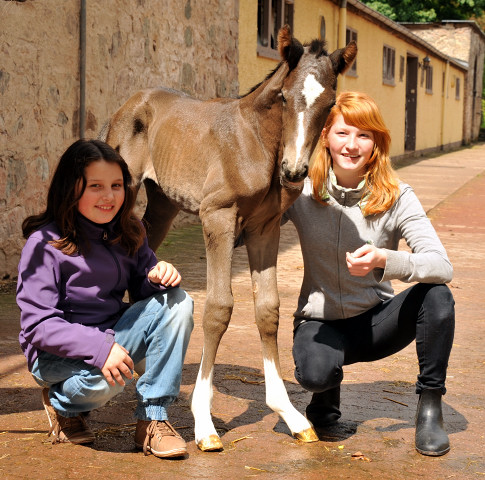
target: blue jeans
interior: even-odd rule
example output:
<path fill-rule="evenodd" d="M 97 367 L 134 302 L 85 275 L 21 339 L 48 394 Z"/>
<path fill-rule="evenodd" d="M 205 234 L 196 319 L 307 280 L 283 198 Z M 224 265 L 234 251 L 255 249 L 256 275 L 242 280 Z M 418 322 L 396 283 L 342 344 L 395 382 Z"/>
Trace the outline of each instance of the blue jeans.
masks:
<path fill-rule="evenodd" d="M 185 291 L 179 288 L 172 288 L 136 303 L 126 310 L 114 327 L 116 342 L 127 349 L 135 365 L 145 359 L 145 373 L 137 380 L 136 391 L 138 403 L 135 413 L 136 418 L 142 420 L 168 420 L 166 408 L 177 398 L 180 387 L 183 363 L 193 326 L 193 301 Z M 50 387 L 49 395 L 52 406 L 61 416 L 70 417 L 101 407 L 125 388 L 118 384 L 111 386 L 106 380 L 100 369 L 86 363 L 82 359 L 64 358 L 42 351 L 31 370 L 35 380 L 43 387 Z M 125 378 L 127 384 L 132 381 Z"/>

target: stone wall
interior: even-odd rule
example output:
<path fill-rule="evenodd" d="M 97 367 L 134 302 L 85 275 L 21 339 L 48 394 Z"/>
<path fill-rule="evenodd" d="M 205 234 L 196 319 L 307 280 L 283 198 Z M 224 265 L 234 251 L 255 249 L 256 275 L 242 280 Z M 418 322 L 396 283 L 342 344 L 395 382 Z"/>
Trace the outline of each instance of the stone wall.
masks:
<path fill-rule="evenodd" d="M 24 242 L 21 233 L 21 223 L 25 217 L 42 209 L 49 180 L 59 157 L 68 146 L 79 137 L 80 99 L 80 0 L 42 0 L 10 1 L 0 0 L 0 102 L 0 279 L 15 276 L 19 255 Z M 162 85 L 181 90 L 202 99 L 224 96 L 235 96 L 238 92 L 238 0 L 86 0 L 86 78 L 85 137 L 95 137 L 106 120 L 132 94 L 142 88 Z"/>

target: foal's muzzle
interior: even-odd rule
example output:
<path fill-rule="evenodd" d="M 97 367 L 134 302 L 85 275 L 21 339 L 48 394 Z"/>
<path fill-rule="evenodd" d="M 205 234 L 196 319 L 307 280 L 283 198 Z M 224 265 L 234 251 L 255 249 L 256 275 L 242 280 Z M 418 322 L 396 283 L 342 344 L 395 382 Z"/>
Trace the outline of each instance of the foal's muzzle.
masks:
<path fill-rule="evenodd" d="M 301 187 L 302 183 L 308 174 L 308 165 L 306 164 L 302 165 L 295 169 L 290 169 L 288 166 L 288 161 L 285 159 L 283 159 L 281 166 L 280 178 L 282 185 L 289 187 L 297 188 Z"/>

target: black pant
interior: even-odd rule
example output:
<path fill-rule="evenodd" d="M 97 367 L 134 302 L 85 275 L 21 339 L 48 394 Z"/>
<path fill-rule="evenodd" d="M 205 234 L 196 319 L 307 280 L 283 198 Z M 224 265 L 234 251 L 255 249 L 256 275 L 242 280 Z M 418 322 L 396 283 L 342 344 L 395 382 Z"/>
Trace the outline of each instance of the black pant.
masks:
<path fill-rule="evenodd" d="M 306 389 L 313 392 L 323 392 L 339 386 L 343 378 L 343 366 L 359 362 L 368 362 L 384 358 L 399 351 L 416 339 L 416 346 L 419 363 L 419 373 L 416 385 L 416 392 L 420 393 L 423 389 L 440 389 L 443 395 L 446 391 L 445 386 L 446 372 L 454 335 L 455 316 L 454 311 L 454 299 L 447 285 L 417 284 L 362 314 L 348 319 L 331 321 L 305 320 L 298 324 L 294 333 L 293 355 L 295 363 L 295 378 Z"/>

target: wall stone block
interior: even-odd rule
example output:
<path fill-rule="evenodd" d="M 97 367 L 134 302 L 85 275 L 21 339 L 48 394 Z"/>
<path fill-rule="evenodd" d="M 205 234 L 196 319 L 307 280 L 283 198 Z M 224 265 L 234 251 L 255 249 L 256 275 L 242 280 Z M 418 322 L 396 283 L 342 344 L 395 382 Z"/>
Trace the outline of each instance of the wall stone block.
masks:
<path fill-rule="evenodd" d="M 42 209 L 49 181 L 61 154 L 79 135 L 80 103 L 80 83 L 79 0 L 37 0 L 21 2 L 0 2 L 0 53 L 2 60 L 0 77 L 0 278 L 15 277 L 20 252 L 24 242 L 21 235 L 21 223 L 25 217 Z M 218 96 L 236 96 L 238 92 L 237 52 L 238 32 L 238 0 L 164 0 L 157 2 L 142 0 L 105 0 L 101 2 L 87 0 L 86 56 L 85 133 L 86 137 L 96 137 L 103 124 L 135 92 L 145 87 L 165 86 L 185 91 L 197 98 L 206 99 Z M 176 219 L 177 225 L 187 221 L 185 216 Z"/>

